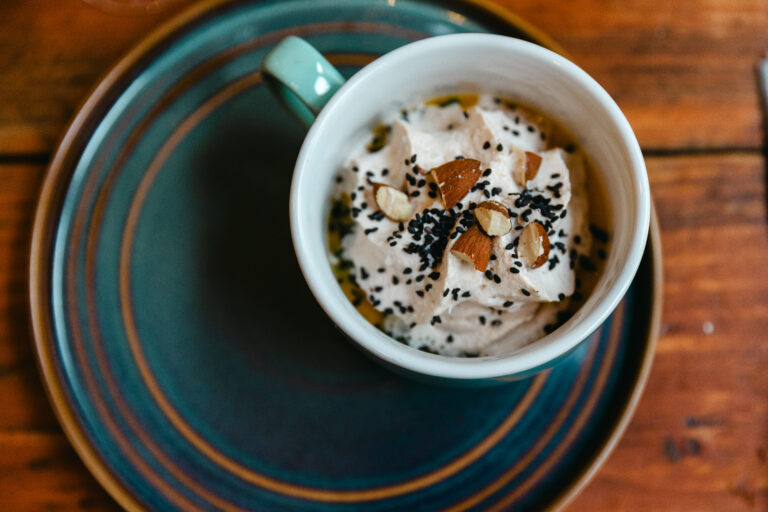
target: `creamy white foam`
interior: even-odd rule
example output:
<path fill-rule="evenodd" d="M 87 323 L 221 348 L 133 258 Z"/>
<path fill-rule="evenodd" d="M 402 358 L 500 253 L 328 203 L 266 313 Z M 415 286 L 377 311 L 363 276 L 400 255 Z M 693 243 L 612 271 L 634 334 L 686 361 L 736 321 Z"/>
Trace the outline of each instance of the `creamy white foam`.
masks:
<path fill-rule="evenodd" d="M 378 311 L 390 313 L 385 324 L 391 334 L 418 348 L 425 348 L 447 355 L 506 353 L 543 336 L 545 326 L 554 324 L 566 298 L 574 294 L 575 280 L 570 249 L 588 254 L 590 245 L 585 163 L 578 151 L 569 153 L 557 148 L 547 149 L 552 129 L 546 120 L 522 108 L 509 108 L 485 95 L 465 113 L 459 105 L 417 107 L 382 119 L 390 128 L 387 145 L 371 154 L 364 143 L 354 150 L 335 193 L 351 198 L 355 223 L 353 231 L 343 239 L 343 258 L 353 261 L 352 275 Z M 488 199 L 499 201 L 512 210 L 514 228 L 510 233 L 493 239 L 493 257 L 484 273 L 449 253 L 460 231 L 473 221 L 472 207 Z M 433 168 L 459 157 L 481 160 L 484 173 L 474 190 L 446 213 L 426 175 Z M 516 240 L 525 224 L 535 220 L 548 227 L 551 244 L 550 261 L 537 269 L 528 269 L 516 253 Z M 372 183 L 385 183 L 409 193 L 414 213 L 410 221 L 398 223 L 381 216 L 373 196 Z M 513 179 L 512 169 L 522 164 L 525 150 L 535 152 L 543 158 L 538 174 L 523 190 Z"/>

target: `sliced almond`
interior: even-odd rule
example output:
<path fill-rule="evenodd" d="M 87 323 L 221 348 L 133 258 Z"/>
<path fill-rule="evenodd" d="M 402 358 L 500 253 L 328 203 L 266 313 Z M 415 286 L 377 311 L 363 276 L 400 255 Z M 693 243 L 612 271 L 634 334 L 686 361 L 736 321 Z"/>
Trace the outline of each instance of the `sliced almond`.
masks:
<path fill-rule="evenodd" d="M 486 270 L 490 259 L 491 247 L 491 238 L 480 229 L 477 224 L 474 224 L 458 238 L 451 249 L 451 253 L 462 260 L 474 265 L 475 269 L 482 272 Z"/>
<path fill-rule="evenodd" d="M 528 151 L 526 151 L 522 157 L 522 165 L 516 166 L 513 172 L 513 178 L 518 185 L 522 187 L 526 187 L 527 182 L 533 180 L 538 173 L 542 161 L 542 157 L 535 153 Z"/>
<path fill-rule="evenodd" d="M 430 172 L 438 187 L 443 205 L 446 210 L 451 208 L 463 198 L 464 198 L 481 176 L 481 162 L 473 159 L 457 159 L 433 169 Z"/>
<path fill-rule="evenodd" d="M 488 236 L 501 236 L 509 232 L 512 227 L 512 223 L 506 207 L 502 204 L 496 201 L 486 201 L 476 206 L 474 213 L 479 224 Z"/>
<path fill-rule="evenodd" d="M 518 253 L 529 268 L 535 269 L 545 264 L 549 260 L 550 246 L 550 241 L 546 230 L 539 222 L 531 222 L 525 226 L 520 235 L 518 246 Z"/>
<path fill-rule="evenodd" d="M 412 212 L 412 208 L 409 198 L 407 194 L 389 185 L 378 183 L 373 183 L 373 191 L 375 200 L 381 211 L 391 220 L 398 222 L 410 219 Z"/>

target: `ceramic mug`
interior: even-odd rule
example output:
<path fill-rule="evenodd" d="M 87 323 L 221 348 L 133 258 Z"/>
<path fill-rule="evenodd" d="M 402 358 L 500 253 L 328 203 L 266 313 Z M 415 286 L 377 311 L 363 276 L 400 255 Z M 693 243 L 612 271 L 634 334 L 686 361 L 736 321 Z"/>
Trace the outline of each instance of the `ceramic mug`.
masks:
<path fill-rule="evenodd" d="M 380 57 L 346 81 L 310 44 L 292 36 L 280 43 L 264 60 L 261 70 L 276 95 L 300 118 L 311 125 L 295 165 L 290 198 L 290 223 L 298 261 L 309 287 L 328 315 L 354 342 L 388 366 L 437 381 L 466 383 L 523 378 L 549 367 L 575 349 L 611 314 L 629 287 L 641 261 L 649 228 L 650 194 L 646 170 L 639 145 L 624 115 L 605 90 L 581 69 L 563 57 L 534 44 L 505 36 L 482 34 L 460 34 L 435 37 L 412 43 Z M 380 115 L 415 101 L 456 92 L 482 92 L 510 98 L 538 110 L 565 127 L 589 156 L 607 191 L 613 236 L 604 271 L 590 296 L 570 320 L 550 334 L 511 353 L 492 357 L 455 358 L 425 353 L 395 341 L 363 318 L 343 293 L 334 276 L 328 256 L 327 223 L 334 178 L 341 169 L 360 133 L 369 133 Z"/>

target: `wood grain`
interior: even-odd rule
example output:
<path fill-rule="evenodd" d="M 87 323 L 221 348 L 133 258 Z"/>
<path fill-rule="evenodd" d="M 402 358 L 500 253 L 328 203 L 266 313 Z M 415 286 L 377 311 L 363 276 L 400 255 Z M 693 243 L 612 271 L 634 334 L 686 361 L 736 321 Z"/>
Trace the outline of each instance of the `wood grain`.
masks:
<path fill-rule="evenodd" d="M 648 158 L 648 166 L 662 230 L 665 279 L 663 332 L 649 385 L 631 426 L 619 446 L 596 478 L 570 508 L 577 511 L 614 510 L 764 510 L 768 508 L 768 365 L 768 278 L 768 241 L 764 160 L 759 154 L 738 154 Z M 33 202 L 42 174 L 41 166 L 29 165 L 0 166 L 0 411 L 0 497 L 3 482 L 17 482 L 27 489 L 10 510 L 39 510 L 54 502 L 64 510 L 84 499 L 95 511 L 114 509 L 68 447 L 51 414 L 34 367 L 26 323 L 24 266 Z M 31 471 L 40 457 L 48 462 Z"/>
<path fill-rule="evenodd" d="M 759 148 L 762 141 L 761 124 L 755 66 L 768 49 L 768 0 L 718 0 L 675 2 L 656 2 L 648 0 L 576 0 L 555 3 L 536 0 L 501 0 L 504 4 L 555 37 L 567 50 L 575 61 L 596 78 L 616 100 L 627 116 L 644 148 L 667 149 Z"/>
<path fill-rule="evenodd" d="M 768 509 L 768 307 L 768 242 L 764 159 L 756 154 L 648 159 L 651 182 L 661 224 L 665 279 L 662 334 L 649 383 L 634 419 L 615 453 L 571 509 L 581 511 L 606 510 L 723 511 Z"/>
<path fill-rule="evenodd" d="M 64 436 L 59 433 L 21 432 L 1 432 L 0 437 L 0 500 L 3 510 L 10 511 L 114 511 L 121 510 L 85 469 Z"/>
<path fill-rule="evenodd" d="M 768 48 L 768 0 L 718 0 L 678 2 L 575 0 L 564 2 L 533 0 L 501 0 L 497 1 L 550 34 L 570 52 L 571 56 L 610 92 L 627 115 L 645 149 L 666 149 L 759 148 L 761 141 L 761 124 L 755 66 Z M 6 0 L 0 10 L 0 69 L 4 70 L 0 86 L 0 153 L 51 152 L 67 122 L 101 75 L 146 33 L 190 2 L 181 1 L 158 13 L 124 16 L 101 11 L 79 0 L 57 0 L 55 10 L 48 0 Z"/>
<path fill-rule="evenodd" d="M 662 336 L 648 387 L 630 427 L 603 469 L 568 509 L 576 511 L 768 511 L 768 223 L 765 161 L 761 155 L 761 118 L 754 66 L 768 47 L 768 0 L 657 2 L 646 0 L 497 0 L 552 35 L 618 100 L 650 156 L 647 161 L 662 230 L 665 282 Z M 124 15 L 101 11 L 80 0 L 14 0 L 0 3 L 0 158 L 0 212 L 0 503 L 2 510 L 115 510 L 119 509 L 86 470 L 64 437 L 48 404 L 36 370 L 27 317 L 27 251 L 35 200 L 48 156 L 86 93 L 115 61 L 149 31 L 183 7 L 183 1 L 157 13 Z"/>

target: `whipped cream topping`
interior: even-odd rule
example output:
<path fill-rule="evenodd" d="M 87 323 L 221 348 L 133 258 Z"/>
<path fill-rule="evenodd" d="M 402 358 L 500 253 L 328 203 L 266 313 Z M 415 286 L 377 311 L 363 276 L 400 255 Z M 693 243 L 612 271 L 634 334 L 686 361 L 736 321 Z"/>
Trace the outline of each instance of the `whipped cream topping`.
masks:
<path fill-rule="evenodd" d="M 351 274 L 374 308 L 386 314 L 384 327 L 392 336 L 416 348 L 448 355 L 490 355 L 506 353 L 540 338 L 556 324 L 575 288 L 574 268 L 579 254 L 589 253 L 591 238 L 589 227 L 585 161 L 579 152 L 548 147 L 553 128 L 547 120 L 524 108 L 512 106 L 488 96 L 481 96 L 477 104 L 465 111 L 457 102 L 446 106 L 423 105 L 394 114 L 382 120 L 388 126 L 386 144 L 375 152 L 361 143 L 338 178 L 336 196 L 347 195 L 355 226 L 343 240 L 342 258 L 353 262 Z M 493 237 L 491 259 L 484 273 L 449 252 L 459 235 L 475 222 L 473 209 L 485 200 L 499 201 L 510 211 L 514 227 L 507 235 Z M 469 158 L 481 161 L 483 173 L 470 192 L 448 211 L 443 207 L 436 184 L 430 180 L 429 170 L 456 159 Z M 535 221 L 546 227 L 551 245 L 548 262 L 537 268 L 528 268 L 517 252 L 518 238 L 525 224 Z M 372 184 L 386 184 L 408 193 L 413 211 L 411 219 L 401 222 L 389 220 L 377 207 Z M 524 164 L 526 150 L 542 157 L 538 174 L 523 187 L 513 178 L 513 169 Z"/>

